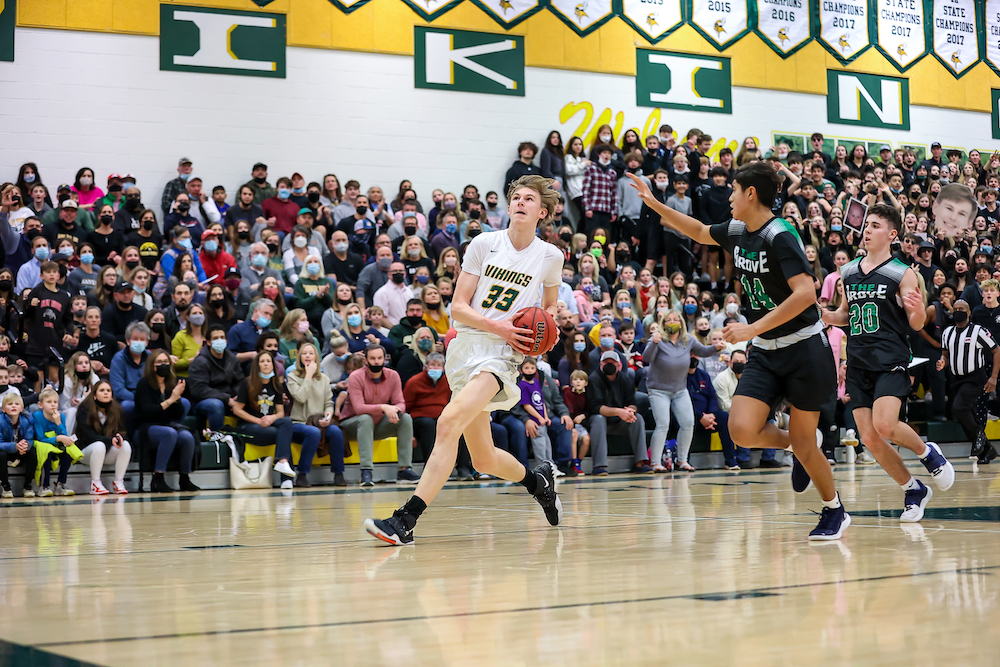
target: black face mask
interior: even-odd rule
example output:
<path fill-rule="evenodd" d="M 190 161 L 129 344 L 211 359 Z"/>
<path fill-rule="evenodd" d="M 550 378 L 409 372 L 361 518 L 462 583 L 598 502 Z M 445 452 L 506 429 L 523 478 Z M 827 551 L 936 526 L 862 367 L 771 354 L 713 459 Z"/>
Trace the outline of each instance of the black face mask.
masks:
<path fill-rule="evenodd" d="M 30 241 L 32 241 L 36 238 L 42 234 L 41 229 L 31 229 L 25 233 L 26 238 Z"/>
<path fill-rule="evenodd" d="M 225 303 L 225 299 L 214 299 L 209 302 L 211 307 L 216 309 L 220 309 L 224 307 Z"/>
<path fill-rule="evenodd" d="M 954 272 L 958 275 L 966 275 L 968 271 L 966 270 L 960 270 L 956 268 Z"/>
<path fill-rule="evenodd" d="M 478 209 L 473 209 L 468 211 L 468 216 L 470 219 L 474 219 L 476 220 L 480 219 L 481 213 Z"/>
<path fill-rule="evenodd" d="M 131 211 L 136 211 L 140 209 L 141 203 L 139 198 L 130 198 L 126 197 L 126 207 Z"/>
<path fill-rule="evenodd" d="M 186 214 L 190 209 L 190 204 L 185 203 L 181 203 L 176 206 L 177 210 L 183 214 Z"/>
<path fill-rule="evenodd" d="M 392 280 L 395 284 L 399 285 L 403 284 L 405 280 L 405 275 L 398 273 L 392 274 Z"/>
<path fill-rule="evenodd" d="M 356 207 L 356 211 L 357 215 L 362 216 L 362 217 L 366 215 L 368 211 L 368 207 L 364 205 L 361 205 Z"/>
<path fill-rule="evenodd" d="M 526 381 L 530 382 L 534 379 L 536 374 L 534 373 L 530 373 L 530 374 L 522 372 L 522 376 Z"/>
<path fill-rule="evenodd" d="M 147 220 L 142 222 L 142 226 L 144 230 L 149 231 L 153 230 L 155 226 L 155 222 L 152 220 Z"/>
<path fill-rule="evenodd" d="M 108 187 L 108 192 L 111 193 L 118 193 L 122 192 L 123 187 L 119 184 L 113 184 Z"/>
<path fill-rule="evenodd" d="M 314 191 L 308 193 L 307 196 L 308 201 L 312 203 L 318 203 L 320 198 L 320 193 Z"/>
<path fill-rule="evenodd" d="M 968 319 L 968 313 L 962 310 L 954 310 L 952 314 L 954 322 L 957 324 L 964 324 Z"/>
<path fill-rule="evenodd" d="M 258 184 L 262 184 L 266 183 L 266 177 L 255 177 L 254 176 L 253 181 Z"/>
<path fill-rule="evenodd" d="M 694 369 L 698 368 L 699 364 L 699 359 L 694 357 L 693 356 L 690 360 L 689 365 L 689 369 Z"/>
<path fill-rule="evenodd" d="M 417 327 L 424 326 L 424 321 L 421 317 L 413 316 L 407 316 L 403 318 L 409 326 L 416 328 Z"/>
<path fill-rule="evenodd" d="M 449 294 L 442 294 L 441 296 L 442 300 L 445 304 L 449 304 L 452 300 L 453 295 Z"/>
<path fill-rule="evenodd" d="M 742 374 L 745 368 L 745 362 L 733 362 L 732 366 L 732 370 L 734 374 L 738 375 Z"/>
<path fill-rule="evenodd" d="M 150 329 L 155 333 L 162 334 L 165 330 L 165 323 L 160 322 L 150 324 Z"/>
<path fill-rule="evenodd" d="M 245 230 L 243 231 L 239 231 L 237 235 L 242 240 L 249 240 L 250 236 L 250 232 Z"/>
<path fill-rule="evenodd" d="M 130 270 L 134 269 L 138 267 L 140 263 L 138 260 L 129 260 L 125 262 L 127 268 Z"/>
<path fill-rule="evenodd" d="M 277 244 L 273 244 L 267 243 L 269 244 L 266 244 L 269 250 L 269 253 L 273 254 L 278 252 L 279 247 Z"/>
<path fill-rule="evenodd" d="M 105 225 L 111 225 L 113 221 L 113 215 L 107 214 L 99 216 L 100 222 Z M 65 224 L 70 224 L 69 222 Z"/>
<path fill-rule="evenodd" d="M 112 405 L 112 401 L 101 401 L 95 398 L 95 404 L 99 407 L 103 409 L 107 409 L 108 408 Z"/>
<path fill-rule="evenodd" d="M 560 239 L 564 242 L 569 244 L 572 240 L 572 233 L 568 232 L 565 232 L 560 234 Z"/>
<path fill-rule="evenodd" d="M 628 262 L 630 256 L 629 252 L 616 251 L 616 257 L 618 262 L 623 264 Z"/>
<path fill-rule="evenodd" d="M 114 286 L 105 284 L 103 287 L 104 291 L 109 294 L 113 292 Z"/>
<path fill-rule="evenodd" d="M 613 376 L 617 371 L 616 365 L 613 363 L 607 363 L 602 366 L 602 372 L 607 376 Z"/>
<path fill-rule="evenodd" d="M 470 239 L 474 238 L 482 233 L 481 230 L 477 229 L 467 230 L 467 235 Z"/>
<path fill-rule="evenodd" d="M 353 302 L 351 299 L 338 298 L 337 301 L 340 305 L 344 305 L 345 306 Z"/>
<path fill-rule="evenodd" d="M 383 369 L 383 365 L 381 364 L 376 365 L 372 364 L 368 364 L 368 368 L 371 373 L 376 375 L 381 374 Z"/>
<path fill-rule="evenodd" d="M 416 226 L 405 226 L 404 229 L 404 235 L 407 236 L 412 236 L 416 234 Z"/>
<path fill-rule="evenodd" d="M 156 375 L 164 378 L 170 375 L 170 364 L 157 364 L 155 368 Z"/>
<path fill-rule="evenodd" d="M 12 280 L 3 279 L 5 280 L 0 280 L 0 291 L 8 291 L 12 289 L 13 284 Z"/>

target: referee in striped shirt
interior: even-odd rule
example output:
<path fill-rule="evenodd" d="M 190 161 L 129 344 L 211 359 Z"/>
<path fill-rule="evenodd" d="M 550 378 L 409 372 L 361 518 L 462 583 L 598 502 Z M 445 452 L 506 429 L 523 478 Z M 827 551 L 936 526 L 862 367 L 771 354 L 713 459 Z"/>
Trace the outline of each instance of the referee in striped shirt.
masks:
<path fill-rule="evenodd" d="M 965 300 L 957 300 L 953 305 L 953 316 L 955 324 L 946 328 L 942 334 L 941 345 L 944 352 L 937 364 L 938 371 L 949 365 L 953 377 L 952 390 L 953 398 L 952 415 L 961 425 L 972 445 L 972 456 L 977 457 L 980 464 L 988 464 L 998 453 L 985 436 L 985 404 L 980 402 L 981 407 L 977 414 L 976 406 L 984 392 L 988 394 L 996 388 L 998 371 L 1000 371 L 1000 349 L 987 329 L 969 322 L 971 308 Z M 987 351 L 992 354 L 992 371 L 988 374 Z"/>

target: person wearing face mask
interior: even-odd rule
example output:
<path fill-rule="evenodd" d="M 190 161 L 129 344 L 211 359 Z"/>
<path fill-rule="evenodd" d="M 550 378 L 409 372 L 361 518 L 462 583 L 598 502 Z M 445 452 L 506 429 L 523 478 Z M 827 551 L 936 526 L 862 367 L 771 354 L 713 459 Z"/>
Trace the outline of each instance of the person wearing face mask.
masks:
<path fill-rule="evenodd" d="M 404 337 L 404 344 L 397 348 L 400 352 L 395 367 L 400 376 L 401 381 L 405 387 L 411 379 L 421 373 L 424 369 L 430 356 L 439 352 L 436 334 L 429 327 L 421 326 L 415 330 L 413 335 Z"/>
<path fill-rule="evenodd" d="M 141 228 L 141 215 L 145 208 L 141 200 L 142 194 L 138 188 L 133 185 L 124 189 L 124 203 L 115 213 L 114 218 L 113 227 L 125 234 L 137 230 Z"/>
<path fill-rule="evenodd" d="M 200 263 L 209 278 L 209 283 L 221 285 L 224 283 L 224 276 L 230 268 L 236 268 L 236 259 L 222 248 L 222 240 L 214 230 L 206 230 L 202 235 L 201 250 L 199 254 Z"/>
<path fill-rule="evenodd" d="M 643 472 L 653 472 L 648 463 L 649 456 L 646 450 L 644 417 L 637 411 L 635 384 L 622 373 L 621 359 L 615 351 L 606 351 L 600 357 L 597 370 L 593 371 L 588 378 L 587 397 L 587 412 L 590 416 L 587 428 L 590 434 L 593 460 L 593 476 L 607 476 L 608 434 L 627 435 L 635 458 L 635 470 Z"/>
<path fill-rule="evenodd" d="M 406 283 L 405 266 L 400 262 L 394 262 L 390 264 L 389 274 L 389 282 L 375 292 L 373 299 L 373 304 L 382 308 L 387 319 L 393 327 L 406 315 L 407 305 L 415 296 L 414 292 Z"/>
<path fill-rule="evenodd" d="M 50 247 L 57 248 L 59 239 L 68 238 L 77 246 L 84 241 L 87 233 L 78 222 L 78 205 L 71 199 L 63 203 L 58 212 L 58 216 L 55 224 L 43 227 L 43 235 L 48 239 Z M 110 205 L 98 209 L 102 216 L 113 217 Z"/>
<path fill-rule="evenodd" d="M 256 293 L 260 291 L 264 280 L 269 277 L 275 278 L 279 284 L 280 291 L 284 292 L 285 286 L 284 280 L 280 272 L 268 266 L 269 258 L 269 246 L 261 241 L 252 245 L 245 266 L 239 267 L 242 278 L 241 286 L 247 293 Z"/>
<path fill-rule="evenodd" d="M 193 165 L 191 160 L 186 157 L 179 158 L 177 169 L 178 177 L 168 182 L 165 187 L 161 199 L 161 208 L 164 215 L 168 214 L 178 194 L 185 191 L 187 182 L 193 170 Z"/>
<path fill-rule="evenodd" d="M 172 233 L 175 237 L 180 234 L 180 230 L 188 230 L 193 248 L 197 250 L 200 246 L 201 237 L 205 230 L 204 226 L 190 211 L 195 204 L 186 192 L 178 195 L 174 210 L 164 218 L 164 233 L 169 237 Z"/>
<path fill-rule="evenodd" d="M 284 238 L 289 247 L 284 253 L 283 258 L 284 273 L 286 280 L 286 284 L 293 285 L 297 282 L 305 264 L 310 257 L 321 261 L 321 251 L 322 245 L 317 246 L 311 244 L 316 240 L 311 237 L 316 234 L 309 227 L 301 225 L 296 225 L 290 234 Z"/>
<path fill-rule="evenodd" d="M 273 226 L 269 221 L 266 225 L 283 236 L 291 231 L 301 207 L 291 200 L 292 192 L 292 181 L 285 177 L 280 177 L 276 183 L 277 187 L 275 195 L 262 201 L 262 208 L 267 219 L 274 218 Z"/>
<path fill-rule="evenodd" d="M 431 253 L 432 257 L 440 257 L 442 252 L 449 247 L 459 250 L 460 246 L 457 235 L 458 225 L 458 219 L 455 211 L 445 211 L 437 218 L 437 227 L 438 231 L 430 241 Z"/>
<path fill-rule="evenodd" d="M 447 379 L 444 374 L 444 356 L 437 353 L 431 353 L 426 356 L 426 365 L 404 383 L 403 395 L 407 410 L 413 421 L 413 433 L 426 461 L 431 453 L 436 435 L 437 421 L 451 397 L 451 390 Z M 467 447 L 459 447 L 457 466 L 457 481 L 473 480 L 471 460 Z"/>
<path fill-rule="evenodd" d="M 113 295 L 114 301 L 104 308 L 102 315 L 102 321 L 101 326 L 103 331 L 114 336 L 120 342 L 124 342 L 126 338 L 126 333 L 131 324 L 137 322 L 142 322 L 147 312 L 143 307 L 133 303 L 135 293 L 132 284 L 119 278 L 114 286 Z"/>
<path fill-rule="evenodd" d="M 406 304 L 405 315 L 390 329 L 388 337 L 399 351 L 410 348 L 414 336 L 418 330 L 428 326 L 423 318 L 424 313 L 423 302 L 418 298 L 411 298 Z M 436 331 L 432 338 L 435 343 L 438 338 Z M 423 352 L 425 356 L 430 350 Z"/>
<path fill-rule="evenodd" d="M 147 348 L 150 334 L 149 327 L 143 322 L 137 321 L 130 324 L 125 332 L 124 341 L 124 347 L 117 352 L 112 359 L 110 369 L 110 380 L 113 392 L 120 402 L 125 413 L 128 433 L 132 431 L 132 417 L 135 407 L 135 391 L 142 377 L 144 365 L 150 353 Z"/>
<path fill-rule="evenodd" d="M 95 201 L 93 210 L 99 210 L 104 206 L 109 204 L 112 208 L 113 212 L 117 212 L 124 204 L 124 190 L 123 183 L 125 179 L 121 174 L 113 173 L 109 175 L 107 183 L 107 194 Z M 130 182 L 130 186 L 134 185 L 134 178 L 130 175 L 126 175 Z"/>
<path fill-rule="evenodd" d="M 743 350 L 737 349 L 731 353 L 728 367 L 717 376 L 713 382 L 719 410 L 727 413 L 731 410 L 732 401 L 738 385 L 739 379 L 746 367 L 747 355 Z M 736 467 L 730 470 L 742 469 L 746 470 L 754 467 L 751 458 L 751 450 L 736 446 Z M 760 468 L 779 468 L 783 465 L 775 459 L 775 449 L 762 449 L 760 464 Z"/>
<path fill-rule="evenodd" d="M 78 170 L 72 191 L 78 195 L 78 201 L 81 207 L 90 210 L 96 201 L 105 195 L 102 189 L 96 186 L 94 180 L 94 172 L 90 168 L 84 167 Z"/>
<path fill-rule="evenodd" d="M 48 262 L 51 256 L 51 250 L 47 240 L 43 235 L 39 234 L 32 239 L 31 246 L 31 259 L 20 267 L 17 272 L 16 291 L 21 293 L 28 289 L 32 289 L 42 282 L 41 267 L 44 262 Z"/>
<path fill-rule="evenodd" d="M 393 263 L 393 255 L 390 247 L 379 247 L 375 254 L 375 262 L 368 264 L 361 272 L 357 281 L 355 298 L 358 304 L 363 308 L 371 304 L 375 293 L 382 287 L 389 282 L 389 270 Z"/>
<path fill-rule="evenodd" d="M 648 237 L 648 228 L 641 225 L 642 221 L 641 215 L 644 206 L 635 189 L 631 187 L 631 182 L 625 175 L 617 180 L 616 201 L 616 208 L 620 225 L 620 238 L 627 239 L 634 237 L 642 239 Z M 642 155 L 637 152 L 632 152 L 624 157 L 625 172 L 635 174 L 649 186 L 652 187 L 651 181 L 642 173 L 641 169 L 643 160 Z M 637 251 L 644 248 L 638 246 Z"/>
<path fill-rule="evenodd" d="M 229 349 L 225 330 L 220 324 L 208 325 L 206 336 L 207 344 L 200 348 L 190 363 L 189 372 L 189 390 L 195 414 L 206 418 L 208 428 L 214 431 L 222 429 L 227 411 L 231 413 L 237 393 L 244 376 L 242 366 L 234 353 Z"/>
<path fill-rule="evenodd" d="M 292 234 L 285 236 L 282 242 L 281 249 L 284 257 L 289 250 L 304 247 L 295 243 L 294 235 L 298 229 L 304 230 L 306 237 L 306 247 L 317 252 L 321 256 L 329 252 L 324 235 L 316 230 L 317 216 L 313 209 L 308 207 L 304 207 L 299 210 L 296 219 L 296 223 Z"/>
<path fill-rule="evenodd" d="M 710 324 L 710 329 L 720 329 L 724 327 L 727 321 L 734 320 L 743 324 L 747 323 L 746 317 L 740 313 L 740 299 L 738 295 L 734 293 L 730 293 L 725 296 L 724 303 L 724 307 L 717 312 L 711 317 Z"/>
<path fill-rule="evenodd" d="M 87 234 L 86 240 L 93 247 L 95 258 L 95 264 L 102 265 L 117 262 L 120 254 L 125 246 L 125 234 L 121 231 L 113 228 L 114 219 L 110 206 L 106 205 L 99 210 L 99 223 L 97 228 Z M 61 221 L 75 219 L 75 212 L 67 217 L 65 210 L 59 214 Z M 72 199 L 63 204 L 64 208 L 72 203 Z"/>
<path fill-rule="evenodd" d="M 592 236 L 597 227 L 608 229 L 617 218 L 617 173 L 612 165 L 613 147 L 608 145 L 597 146 L 597 159 L 588 166 L 584 173 L 582 203 L 584 214 L 584 230 L 588 236 Z"/>
<path fill-rule="evenodd" d="M 332 287 L 331 283 L 323 271 L 322 264 L 318 257 L 308 256 L 304 263 L 295 286 L 293 296 L 295 305 L 304 310 L 312 327 L 318 331 L 321 330 L 323 313 L 333 305 Z"/>

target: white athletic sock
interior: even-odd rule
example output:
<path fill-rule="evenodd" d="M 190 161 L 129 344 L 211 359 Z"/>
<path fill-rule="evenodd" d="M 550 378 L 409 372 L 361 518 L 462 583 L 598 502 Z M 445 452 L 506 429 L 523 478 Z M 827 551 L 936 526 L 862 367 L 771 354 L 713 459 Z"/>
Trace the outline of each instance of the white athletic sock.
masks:
<path fill-rule="evenodd" d="M 920 484 L 915 478 L 911 476 L 910 480 L 906 483 L 901 485 L 902 490 L 907 491 L 912 490 L 916 490 L 920 488 Z"/>
<path fill-rule="evenodd" d="M 932 450 L 932 449 L 929 445 L 925 445 L 926 449 L 924 453 L 917 456 L 922 460 L 924 459 L 931 454 Z"/>
<path fill-rule="evenodd" d="M 835 494 L 835 498 L 829 501 L 822 500 L 823 507 L 834 509 L 841 507 L 841 501 L 840 503 L 839 493 Z"/>

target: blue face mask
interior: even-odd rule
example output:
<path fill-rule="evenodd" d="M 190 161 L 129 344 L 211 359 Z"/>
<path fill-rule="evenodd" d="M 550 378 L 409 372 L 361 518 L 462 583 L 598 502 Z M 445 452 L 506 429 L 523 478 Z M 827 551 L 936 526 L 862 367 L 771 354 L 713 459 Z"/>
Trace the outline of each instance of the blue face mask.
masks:
<path fill-rule="evenodd" d="M 72 248 L 65 247 L 59 250 L 61 256 L 65 258 L 69 258 L 73 256 L 74 252 Z"/>
<path fill-rule="evenodd" d="M 141 354 L 146 350 L 147 344 L 145 341 L 130 341 L 130 349 L 132 353 L 137 355 Z"/>
<path fill-rule="evenodd" d="M 253 265 L 258 268 L 262 268 L 266 266 L 268 259 L 266 255 L 259 253 L 253 256 L 252 261 Z"/>
<path fill-rule="evenodd" d="M 207 240 L 204 244 L 204 248 L 208 253 L 214 253 L 218 250 L 219 246 L 217 241 L 213 240 Z"/>
<path fill-rule="evenodd" d="M 632 306 L 629 302 L 618 302 L 617 305 L 619 310 L 623 310 Z"/>
<path fill-rule="evenodd" d="M 318 275 L 320 271 L 320 265 L 314 262 L 306 265 L 307 273 L 313 276 Z"/>
<path fill-rule="evenodd" d="M 417 344 L 419 351 L 426 353 L 430 351 L 433 345 L 433 341 L 430 339 L 420 339 Z"/>
<path fill-rule="evenodd" d="M 345 354 L 338 356 L 336 356 L 336 359 L 340 362 L 346 362 L 350 355 L 349 353 L 345 353 Z"/>
<path fill-rule="evenodd" d="M 614 343 L 614 339 L 609 337 L 600 337 L 600 345 L 604 348 L 609 349 L 613 347 Z"/>
<path fill-rule="evenodd" d="M 192 242 L 190 238 L 183 238 L 178 240 L 178 245 L 184 248 L 189 250 L 193 248 Z"/>
<path fill-rule="evenodd" d="M 693 304 L 686 304 L 684 307 L 684 312 L 688 315 L 692 315 L 696 313 L 697 309 L 697 305 Z"/>
<path fill-rule="evenodd" d="M 573 348 L 575 352 L 580 353 L 584 352 L 586 349 L 586 343 L 582 342 L 577 342 L 573 344 Z"/>
<path fill-rule="evenodd" d="M 421 275 L 416 276 L 416 281 L 420 284 L 424 284 L 428 283 L 429 277 L 421 274 Z"/>
<path fill-rule="evenodd" d="M 288 199 L 291 194 L 291 190 L 287 188 L 279 188 L 277 191 L 278 197 L 281 199 Z"/>
<path fill-rule="evenodd" d="M 181 173 L 180 176 L 181 180 L 185 181 L 186 182 L 190 179 L 191 175 L 190 173 Z"/>
<path fill-rule="evenodd" d="M 259 377 L 263 380 L 268 380 L 272 379 L 275 375 L 273 371 L 269 373 L 265 373 L 259 372 Z"/>
<path fill-rule="evenodd" d="M 213 351 L 219 354 L 223 353 L 227 348 L 227 340 L 224 338 L 220 339 L 216 339 L 211 342 L 211 347 Z"/>
<path fill-rule="evenodd" d="M 353 327 L 357 327 L 361 325 L 362 321 L 361 315 L 357 314 L 353 314 L 348 316 L 347 321 L 349 326 Z"/>
<path fill-rule="evenodd" d="M 271 319 L 267 317 L 263 316 L 258 316 L 256 322 L 259 328 L 263 329 L 268 327 L 271 323 Z"/>
<path fill-rule="evenodd" d="M 34 257 L 40 261 L 44 262 L 48 260 L 50 256 L 50 249 L 44 246 L 40 246 L 34 250 Z"/>
<path fill-rule="evenodd" d="M 442 377 L 443 371 L 442 369 L 428 369 L 427 372 L 430 378 L 435 381 L 439 380 Z"/>
<path fill-rule="evenodd" d="M 445 231 L 449 234 L 453 234 L 457 231 L 457 227 L 455 223 L 448 223 L 445 227 Z"/>
<path fill-rule="evenodd" d="M 838 232 L 842 231 L 842 226 L 840 225 L 831 225 L 830 230 Z"/>
<path fill-rule="evenodd" d="M 135 183 L 134 182 L 124 181 L 122 185 L 122 192 L 127 191 L 130 187 L 135 187 Z"/>
<path fill-rule="evenodd" d="M 304 187 L 300 187 L 298 188 L 292 188 L 294 189 L 292 191 L 296 194 L 302 194 L 306 191 Z"/>
<path fill-rule="evenodd" d="M 94 255 L 91 253 L 85 253 L 80 256 L 81 263 L 86 264 L 92 264 L 94 260 Z"/>

